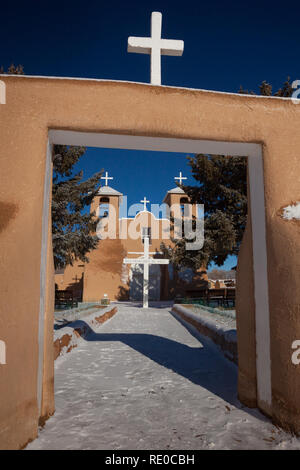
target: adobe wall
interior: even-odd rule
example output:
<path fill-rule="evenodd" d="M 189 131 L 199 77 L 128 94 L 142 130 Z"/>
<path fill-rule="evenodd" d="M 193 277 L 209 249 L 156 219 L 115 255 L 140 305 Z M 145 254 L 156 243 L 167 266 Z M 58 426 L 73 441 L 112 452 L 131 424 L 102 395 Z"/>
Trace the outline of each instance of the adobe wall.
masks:
<path fill-rule="evenodd" d="M 55 284 L 58 290 L 63 290 L 70 289 L 74 292 L 74 296 L 78 297 L 77 296 L 82 290 L 85 266 L 85 264 L 81 261 L 77 261 L 79 262 L 74 262 L 73 266 L 68 265 L 64 270 L 63 273 L 55 274 Z"/>
<path fill-rule="evenodd" d="M 251 203 L 248 196 L 248 211 L 247 222 L 238 258 L 236 286 L 236 304 L 237 326 L 238 352 L 238 394 L 241 401 L 249 407 L 257 407 L 257 387 L 256 364 L 255 316 L 255 301 L 253 296 L 254 286 L 252 248 L 252 238 Z"/>
<path fill-rule="evenodd" d="M 141 226 L 152 226 L 152 233 L 157 232 L 159 238 L 151 240 L 149 251 L 153 252 L 160 251 L 160 247 L 164 226 L 164 222 L 154 217 L 148 212 L 141 212 L 133 219 L 120 219 L 120 233 L 123 233 L 124 238 L 120 239 L 108 239 L 100 240 L 97 249 L 90 253 L 89 258 L 89 263 L 85 264 L 84 283 L 84 296 L 83 300 L 87 302 L 98 301 L 106 293 L 111 300 L 127 300 L 129 293 L 129 266 L 124 265 L 122 260 L 126 257 L 136 258 L 142 255 L 129 255 L 128 252 L 144 252 L 144 246 L 140 238 L 134 239 L 127 236 L 131 229 L 131 225 L 135 224 L 131 232 L 139 234 L 141 230 Z M 171 240 L 163 240 L 168 244 Z M 117 235 L 119 234 L 119 230 L 117 230 Z"/>
<path fill-rule="evenodd" d="M 100 132 L 146 136 L 262 143 L 263 147 L 269 292 L 270 303 L 273 418 L 286 427 L 296 431 L 300 431 L 300 375 L 297 367 L 291 363 L 291 342 L 300 337 L 299 307 L 300 303 L 299 272 L 300 249 L 299 222 L 283 220 L 280 210 L 289 204 L 300 200 L 300 187 L 299 182 L 300 166 L 299 147 L 300 107 L 287 100 L 237 95 L 117 82 L 1 76 L 7 87 L 6 105 L 0 105 L 0 234 L 1 256 L 0 284 L 2 289 L 0 313 L 0 338 L 7 344 L 7 365 L 0 365 L 0 448 L 19 448 L 36 435 L 38 420 L 37 386 L 38 346 L 38 319 L 40 299 L 40 266 L 43 196 L 48 129 L 65 129 L 90 132 Z M 245 342 L 254 324 L 253 320 L 240 326 L 239 341 Z M 249 260 L 239 267 L 239 273 L 249 272 Z M 47 394 L 46 385 L 42 393 Z M 242 390 L 239 397 L 244 400 Z M 49 272 L 49 282 L 53 275 Z M 253 354 L 247 350 L 243 354 Z"/>
<path fill-rule="evenodd" d="M 111 300 L 117 300 L 119 294 L 122 299 L 122 297 L 128 289 L 126 282 L 122 282 L 122 274 L 124 273 L 123 262 L 124 257 L 126 257 L 126 251 L 120 240 L 101 240 L 99 243 L 98 249 L 90 253 L 89 258 L 89 262 L 85 266 L 83 300 L 83 302 L 90 302 L 99 301 L 106 293 Z"/>

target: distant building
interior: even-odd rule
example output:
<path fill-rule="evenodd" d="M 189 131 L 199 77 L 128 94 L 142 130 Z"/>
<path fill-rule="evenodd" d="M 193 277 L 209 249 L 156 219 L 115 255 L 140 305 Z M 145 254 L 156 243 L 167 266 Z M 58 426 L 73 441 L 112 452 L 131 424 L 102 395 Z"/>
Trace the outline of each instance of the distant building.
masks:
<path fill-rule="evenodd" d="M 236 271 L 234 270 L 228 270 L 230 271 L 219 269 L 215 269 L 207 273 L 208 279 L 209 288 L 213 289 L 214 288 L 232 288 L 236 286 Z"/>
<path fill-rule="evenodd" d="M 119 218 L 119 210 L 123 194 L 108 185 L 101 187 L 97 195 L 92 202 L 90 209 L 98 214 L 99 222 L 98 227 L 103 225 L 103 234 L 105 234 L 105 227 L 111 226 L 115 238 L 100 239 L 97 249 L 89 254 L 89 263 L 78 262 L 62 271 L 56 272 L 55 278 L 56 288 L 60 290 L 72 290 L 75 298 L 86 302 L 99 301 L 106 293 L 111 300 L 142 300 L 142 285 L 143 273 L 141 265 L 136 264 L 128 265 L 123 264 L 123 259 L 130 256 L 130 252 L 143 252 L 143 237 L 150 236 L 150 252 L 156 252 L 155 257 L 161 257 L 160 248 L 162 241 L 168 246 L 172 246 L 172 242 L 168 236 L 170 224 L 168 219 L 156 218 L 153 213 L 147 210 L 145 201 L 144 209 L 131 218 Z M 149 300 L 162 300 L 173 299 L 177 296 L 184 296 L 188 290 L 196 290 L 208 285 L 206 270 L 200 270 L 195 274 L 190 270 L 177 272 L 171 264 L 167 265 L 151 265 L 149 280 Z M 177 206 L 176 217 L 187 217 L 184 213 L 184 204 L 189 203 L 189 199 L 182 189 L 177 186 L 167 192 L 163 202 L 171 208 Z M 189 216 L 197 216 L 197 206 L 193 204 Z M 132 239 L 129 235 L 133 232 L 137 233 L 137 239 Z"/>

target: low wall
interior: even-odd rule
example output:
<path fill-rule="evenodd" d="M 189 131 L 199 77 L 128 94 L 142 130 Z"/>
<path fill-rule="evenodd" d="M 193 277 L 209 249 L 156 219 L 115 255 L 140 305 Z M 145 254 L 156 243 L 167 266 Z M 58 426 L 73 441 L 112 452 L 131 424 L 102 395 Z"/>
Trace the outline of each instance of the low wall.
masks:
<path fill-rule="evenodd" d="M 188 308 L 178 304 L 175 304 L 172 309 L 172 313 L 181 318 L 185 322 L 193 326 L 201 334 L 211 339 L 214 343 L 220 347 L 226 357 L 238 365 L 237 338 L 236 330 L 219 324 L 218 323 L 217 319 L 214 321 L 207 318 L 201 318 L 200 315 L 193 312 Z"/>
<path fill-rule="evenodd" d="M 58 357 L 70 352 L 73 349 L 77 347 L 79 342 L 81 338 L 85 338 L 92 328 L 96 327 L 105 322 L 117 313 L 117 307 L 107 307 L 106 311 L 101 313 L 98 311 L 92 313 L 87 317 L 84 318 L 84 320 L 78 320 L 68 323 L 60 328 L 61 329 L 55 331 L 54 338 L 54 359 L 55 361 Z"/>

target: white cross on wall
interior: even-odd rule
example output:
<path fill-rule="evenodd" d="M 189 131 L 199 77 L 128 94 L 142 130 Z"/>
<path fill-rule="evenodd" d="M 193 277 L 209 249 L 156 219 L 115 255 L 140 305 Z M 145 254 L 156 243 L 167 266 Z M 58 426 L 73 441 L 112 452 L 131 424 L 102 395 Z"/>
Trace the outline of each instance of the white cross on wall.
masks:
<path fill-rule="evenodd" d="M 144 208 L 143 211 L 147 211 L 147 203 L 150 203 L 150 201 L 145 198 L 147 197 L 144 197 L 144 199 L 140 201 L 140 202 L 144 204 Z"/>
<path fill-rule="evenodd" d="M 149 288 L 149 268 L 150 264 L 169 264 L 169 259 L 154 259 L 149 257 L 150 254 L 156 254 L 154 253 L 149 253 L 149 237 L 144 237 L 144 253 L 138 252 L 129 252 L 129 254 L 141 254 L 144 256 L 141 258 L 125 258 L 123 261 L 124 264 L 141 264 L 144 266 L 143 281 L 143 308 L 148 308 Z"/>
<path fill-rule="evenodd" d="M 108 184 L 108 180 L 112 180 L 114 179 L 113 177 L 109 177 L 108 174 L 107 170 L 104 177 L 101 177 L 101 179 L 105 180 L 105 186 L 109 185 Z"/>
<path fill-rule="evenodd" d="M 173 40 L 161 39 L 162 15 L 160 12 L 152 12 L 151 19 L 151 37 L 128 37 L 128 52 L 131 52 L 147 54 L 151 54 L 151 84 L 156 85 L 161 85 L 161 55 L 180 56 L 183 54 L 184 45 L 184 41 L 180 40 Z"/>
<path fill-rule="evenodd" d="M 179 177 L 176 177 L 173 179 L 178 180 L 179 180 L 179 184 L 182 185 L 182 181 L 187 179 L 187 177 L 183 177 L 182 174 L 182 173 L 180 170 Z"/>

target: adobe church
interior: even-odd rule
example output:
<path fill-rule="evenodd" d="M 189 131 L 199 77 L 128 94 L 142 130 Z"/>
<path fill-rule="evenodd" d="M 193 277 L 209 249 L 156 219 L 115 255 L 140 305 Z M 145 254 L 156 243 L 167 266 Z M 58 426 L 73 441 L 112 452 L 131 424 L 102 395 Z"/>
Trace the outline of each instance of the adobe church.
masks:
<path fill-rule="evenodd" d="M 143 296 L 143 265 L 135 263 L 129 264 L 124 264 L 124 259 L 141 257 L 144 250 L 144 237 L 149 237 L 149 247 L 153 258 L 162 258 L 161 243 L 171 247 L 173 244 L 170 238 L 170 222 L 168 218 L 158 218 L 146 208 L 149 201 L 145 198 L 141 201 L 144 208 L 133 217 L 120 217 L 119 213 L 122 202 L 123 194 L 116 189 L 108 185 L 108 180 L 113 178 L 108 176 L 107 171 L 104 177 L 105 185 L 100 188 L 90 207 L 91 212 L 95 211 L 96 215 L 99 220 L 97 230 L 99 241 L 98 247 L 88 255 L 90 263 L 75 262 L 73 266 L 68 266 L 63 270 L 57 270 L 55 274 L 56 290 L 71 290 L 75 299 L 85 302 L 98 302 L 106 294 L 110 300 L 122 300 L 141 301 Z M 208 284 L 205 270 L 195 273 L 188 269 L 177 271 L 171 263 L 167 265 L 151 264 L 149 268 L 149 301 L 170 300 L 179 296 L 183 296 Z M 186 217 L 184 210 L 184 205 L 189 203 L 189 199 L 181 187 L 177 186 L 172 189 L 168 190 L 163 201 L 173 217 Z M 197 216 L 197 204 L 189 205 L 192 218 Z M 180 177 L 173 178 L 181 183 L 183 178 L 180 171 Z M 174 207 L 178 208 L 179 214 L 173 211 Z"/>

